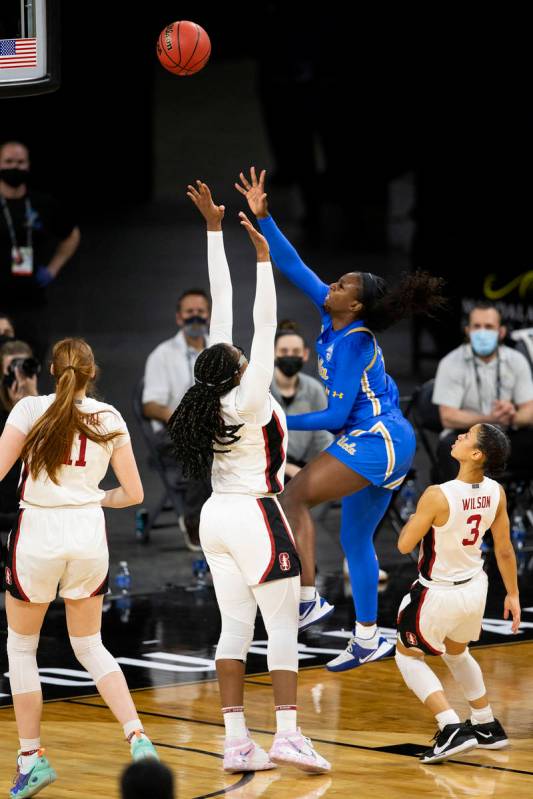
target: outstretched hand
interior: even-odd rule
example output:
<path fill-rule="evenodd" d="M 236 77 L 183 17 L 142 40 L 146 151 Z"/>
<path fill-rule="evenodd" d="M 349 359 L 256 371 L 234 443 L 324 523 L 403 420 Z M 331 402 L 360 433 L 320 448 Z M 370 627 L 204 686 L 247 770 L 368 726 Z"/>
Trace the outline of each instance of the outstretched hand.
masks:
<path fill-rule="evenodd" d="M 257 178 L 255 167 L 253 165 L 250 170 L 250 181 L 246 178 L 243 172 L 240 173 L 241 184 L 235 183 L 235 187 L 242 195 L 246 197 L 251 212 L 259 219 L 268 217 L 269 214 L 267 202 L 267 195 L 265 192 L 265 185 L 266 169 L 261 171 L 259 178 Z"/>
<path fill-rule="evenodd" d="M 222 205 L 216 205 L 213 200 L 209 186 L 198 179 L 196 182 L 197 186 L 187 185 L 187 195 L 196 206 L 206 221 L 208 230 L 213 231 L 218 231 L 222 230 L 222 221 L 226 208 Z"/>
<path fill-rule="evenodd" d="M 239 215 L 241 224 L 246 230 L 256 250 L 258 262 L 262 262 L 269 261 L 270 259 L 268 243 L 264 237 L 252 224 L 244 212 L 239 212 Z"/>

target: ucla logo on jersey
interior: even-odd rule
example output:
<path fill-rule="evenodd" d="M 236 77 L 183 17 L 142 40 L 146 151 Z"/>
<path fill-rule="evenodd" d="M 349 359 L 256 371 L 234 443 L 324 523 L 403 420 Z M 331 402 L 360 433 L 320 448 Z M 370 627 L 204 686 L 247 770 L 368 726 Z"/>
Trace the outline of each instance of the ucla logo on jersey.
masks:
<path fill-rule="evenodd" d="M 352 456 L 355 455 L 356 449 L 356 442 L 349 440 L 348 436 L 342 435 L 336 442 L 336 444 Z"/>
<path fill-rule="evenodd" d="M 331 360 L 333 353 L 334 345 L 333 347 L 333 343 L 326 351 L 326 360 L 329 362 Z"/>
<path fill-rule="evenodd" d="M 321 356 L 319 356 L 318 361 L 318 372 L 320 377 L 325 381 L 329 380 L 328 372 L 327 368 L 324 366 L 324 362 Z"/>

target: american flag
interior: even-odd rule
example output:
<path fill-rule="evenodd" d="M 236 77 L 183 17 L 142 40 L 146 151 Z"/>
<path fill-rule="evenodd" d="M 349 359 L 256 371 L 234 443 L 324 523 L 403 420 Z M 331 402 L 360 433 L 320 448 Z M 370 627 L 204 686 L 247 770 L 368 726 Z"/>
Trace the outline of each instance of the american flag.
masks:
<path fill-rule="evenodd" d="M 25 38 L 23 39 L 4 39 L 0 40 L 0 69 L 14 68 L 35 67 L 37 64 L 37 38 Z"/>

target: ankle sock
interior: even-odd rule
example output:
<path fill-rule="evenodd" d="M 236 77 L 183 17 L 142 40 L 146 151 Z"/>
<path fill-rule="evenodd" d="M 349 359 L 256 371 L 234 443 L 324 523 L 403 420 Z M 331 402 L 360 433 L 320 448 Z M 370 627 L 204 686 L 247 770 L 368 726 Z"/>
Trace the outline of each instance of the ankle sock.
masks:
<path fill-rule="evenodd" d="M 235 706 L 222 708 L 225 730 L 227 738 L 246 738 L 248 735 L 245 719 L 243 706 Z"/>
<path fill-rule="evenodd" d="M 458 715 L 454 710 L 450 708 L 435 715 L 436 720 L 438 724 L 440 730 L 442 731 L 446 725 L 451 724 L 456 724 L 460 723 L 460 719 Z"/>
<path fill-rule="evenodd" d="M 494 721 L 494 717 L 492 709 L 490 704 L 483 708 L 477 708 L 471 707 L 471 722 L 473 725 L 478 724 L 484 724 L 489 723 Z"/>
<path fill-rule="evenodd" d="M 297 705 L 281 705 L 275 707 L 276 715 L 277 733 L 284 732 L 297 732 Z"/>
<path fill-rule="evenodd" d="M 315 586 L 301 586 L 300 591 L 300 602 L 306 602 L 313 601 L 316 595 L 316 591 Z"/>

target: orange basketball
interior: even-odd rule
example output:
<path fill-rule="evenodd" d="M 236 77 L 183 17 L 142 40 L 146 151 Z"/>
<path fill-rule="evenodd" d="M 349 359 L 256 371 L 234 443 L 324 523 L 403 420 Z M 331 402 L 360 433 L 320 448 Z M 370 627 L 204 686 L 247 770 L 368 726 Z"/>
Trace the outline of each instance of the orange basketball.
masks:
<path fill-rule="evenodd" d="M 194 74 L 205 66 L 210 56 L 211 50 L 211 45 L 209 37 L 205 30 L 198 24 L 188 21 L 176 21 L 165 27 L 159 36 L 156 49 L 158 58 L 163 67 L 175 75 L 185 76 Z"/>

